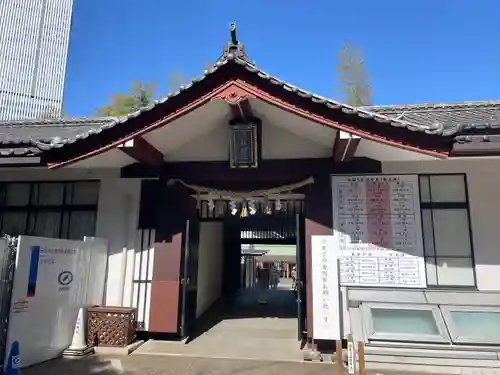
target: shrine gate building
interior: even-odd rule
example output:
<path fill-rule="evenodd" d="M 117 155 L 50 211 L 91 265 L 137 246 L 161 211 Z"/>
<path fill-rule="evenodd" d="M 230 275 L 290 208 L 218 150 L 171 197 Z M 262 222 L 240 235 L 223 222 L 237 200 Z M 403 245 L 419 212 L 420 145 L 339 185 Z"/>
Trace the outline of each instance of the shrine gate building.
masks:
<path fill-rule="evenodd" d="M 314 318 L 322 316 L 315 301 L 312 237 L 337 234 L 345 259 L 340 262 L 341 329 L 343 338 L 350 334 L 366 344 L 367 362 L 373 367 L 428 367 L 437 372 L 443 366 L 500 367 L 500 299 L 498 234 L 500 167 L 500 102 L 484 102 L 367 107 L 356 108 L 316 95 L 264 72 L 250 59 L 234 30 L 218 61 L 198 78 L 147 107 L 122 118 L 75 118 L 0 122 L 0 182 L 1 230 L 8 233 L 64 238 L 103 237 L 110 243 L 104 304 L 137 307 L 140 329 L 154 336 L 178 338 L 192 335 L 200 318 L 221 298 L 231 298 L 241 287 L 241 244 L 260 242 L 296 245 L 298 292 L 294 307 L 297 319 L 296 338 L 307 341 L 316 336 Z M 242 231 L 261 233 L 259 239 L 241 238 Z M 379 254 L 387 249 L 388 262 Z"/>

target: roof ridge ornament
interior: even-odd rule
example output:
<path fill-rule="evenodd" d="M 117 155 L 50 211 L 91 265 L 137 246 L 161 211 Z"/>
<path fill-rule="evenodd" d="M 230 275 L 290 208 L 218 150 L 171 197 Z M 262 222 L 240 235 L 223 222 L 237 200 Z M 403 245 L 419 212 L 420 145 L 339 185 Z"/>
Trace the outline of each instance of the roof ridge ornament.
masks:
<path fill-rule="evenodd" d="M 218 62 L 222 62 L 229 59 L 234 58 L 238 58 L 250 64 L 254 65 L 254 63 L 246 54 L 244 45 L 237 39 L 236 23 L 230 23 L 230 39 L 228 43 L 224 46 L 223 52 L 221 56 L 218 60 Z"/>
<path fill-rule="evenodd" d="M 230 25 L 230 29 L 231 43 L 234 45 L 238 45 L 239 42 L 238 41 L 236 35 L 236 25 L 235 23 L 231 23 Z"/>

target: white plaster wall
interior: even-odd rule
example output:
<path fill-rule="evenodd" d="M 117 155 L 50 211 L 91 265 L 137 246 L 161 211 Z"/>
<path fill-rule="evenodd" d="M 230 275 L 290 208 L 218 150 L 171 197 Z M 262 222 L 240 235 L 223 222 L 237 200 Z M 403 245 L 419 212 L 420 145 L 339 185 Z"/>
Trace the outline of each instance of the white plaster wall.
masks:
<path fill-rule="evenodd" d="M 140 198 L 141 179 L 104 178 L 100 182 L 100 189 L 96 228 L 96 236 L 108 239 L 109 246 L 108 251 L 108 267 L 105 294 L 105 304 L 115 306 L 129 305 L 133 279 L 133 273 L 127 263 L 135 251 Z"/>
<path fill-rule="evenodd" d="M 263 122 L 262 127 L 262 159 L 284 159 L 291 158 L 295 159 L 306 158 L 313 158 L 330 157 L 332 154 L 332 146 L 321 144 L 295 134 L 287 129 L 283 126 L 279 127 L 274 125 Z"/>
<path fill-rule="evenodd" d="M 477 282 L 478 289 L 485 291 L 500 291 L 500 282 L 498 276 L 500 272 L 500 243 L 499 239 L 500 221 L 500 158 L 461 158 L 436 161 L 424 161 L 412 162 L 408 161 L 396 162 L 382 162 L 382 171 L 386 174 L 411 173 L 465 173 L 467 177 L 471 221 Z"/>
<path fill-rule="evenodd" d="M 166 154 L 164 159 L 168 161 L 221 161 L 228 160 L 229 156 L 229 125 L 226 123 L 225 123 L 188 141 L 173 151 Z"/>
<path fill-rule="evenodd" d="M 221 296 L 222 286 L 223 256 L 223 223 L 217 222 L 202 222 L 200 225 L 199 250 L 198 261 L 197 300 L 196 317 L 201 316 Z"/>
<path fill-rule="evenodd" d="M 262 159 L 310 158 L 329 157 L 332 152 L 332 145 L 328 146 L 300 136 L 290 131 L 283 126 L 279 127 L 270 123 L 263 122 L 262 127 Z M 177 149 L 170 152 L 165 155 L 165 160 L 170 161 L 223 161 L 229 159 L 229 151 L 230 133 L 228 123 L 223 124 L 183 144 Z"/>

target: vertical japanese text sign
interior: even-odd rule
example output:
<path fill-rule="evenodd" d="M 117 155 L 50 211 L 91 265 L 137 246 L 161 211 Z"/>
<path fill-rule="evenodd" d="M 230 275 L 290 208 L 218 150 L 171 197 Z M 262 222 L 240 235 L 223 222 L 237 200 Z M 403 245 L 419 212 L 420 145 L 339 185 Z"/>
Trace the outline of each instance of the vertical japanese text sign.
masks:
<path fill-rule="evenodd" d="M 339 282 L 338 267 L 338 258 L 335 240 L 333 236 L 311 236 L 311 261 L 312 288 L 313 306 L 313 336 L 315 339 L 332 340 L 341 340 L 341 318 Z"/>

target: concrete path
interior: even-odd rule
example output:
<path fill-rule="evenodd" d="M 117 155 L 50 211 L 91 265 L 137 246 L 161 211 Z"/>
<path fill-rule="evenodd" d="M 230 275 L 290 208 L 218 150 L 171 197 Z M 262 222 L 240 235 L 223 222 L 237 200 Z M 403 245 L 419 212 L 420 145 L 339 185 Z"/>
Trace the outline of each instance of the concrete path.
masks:
<path fill-rule="evenodd" d="M 98 357 L 94 355 L 85 359 L 74 359 L 70 360 L 62 359 L 58 359 L 54 360 L 27 368 L 21 370 L 21 375 L 91 375 L 124 375 L 130 373 L 124 371 L 121 359 L 107 359 Z"/>
<path fill-rule="evenodd" d="M 268 290 L 265 294 L 268 303 L 263 305 L 256 302 L 262 295 L 256 290 L 243 290 L 229 306 L 222 306 L 210 316 L 200 325 L 198 333 L 194 339 L 186 344 L 182 343 L 159 341 L 149 341 L 140 347 L 133 355 L 169 355 L 211 358 L 254 359 L 269 361 L 296 361 L 301 362 L 303 358 L 297 335 L 296 305 L 292 290 L 288 288 L 284 290 Z"/>
<path fill-rule="evenodd" d="M 290 332 L 287 322 L 259 319 L 249 319 L 242 321 L 225 321 L 188 344 L 177 343 L 162 341 L 148 341 L 131 355 L 172 355 L 214 358 L 255 359 L 273 361 L 302 361 L 302 353 L 294 330 Z M 291 325 L 296 325 L 293 320 Z"/>
<path fill-rule="evenodd" d="M 211 359 L 165 356 L 161 357 L 151 356 L 130 356 L 117 359 L 104 359 L 93 356 L 83 360 L 56 360 L 27 369 L 21 370 L 21 375 L 306 375 L 346 375 L 346 372 L 340 372 L 334 364 L 280 362 L 247 360 Z M 423 375 L 422 373 L 398 372 L 384 372 L 367 372 L 366 375 Z"/>
<path fill-rule="evenodd" d="M 281 362 L 244 360 L 218 359 L 209 359 L 178 357 L 155 357 L 155 361 L 149 363 L 148 359 L 153 357 L 134 357 L 132 362 L 125 361 L 125 368 L 132 371 L 131 375 L 136 371 L 144 371 L 140 374 L 171 375 L 169 374 L 203 375 L 207 374 L 214 375 L 292 375 L 330 375 L 335 374 L 335 366 L 323 364 Z M 154 366 L 157 372 L 152 372 Z"/>
<path fill-rule="evenodd" d="M 336 374 L 334 365 L 330 364 L 299 363 L 245 360 L 211 359 L 180 357 L 166 357 L 140 356 L 136 355 L 112 360 L 99 358 L 95 356 L 90 357 L 84 360 L 56 360 L 30 368 L 21 370 L 21 375 L 156 375 L 288 375 L 331 375 Z"/>

